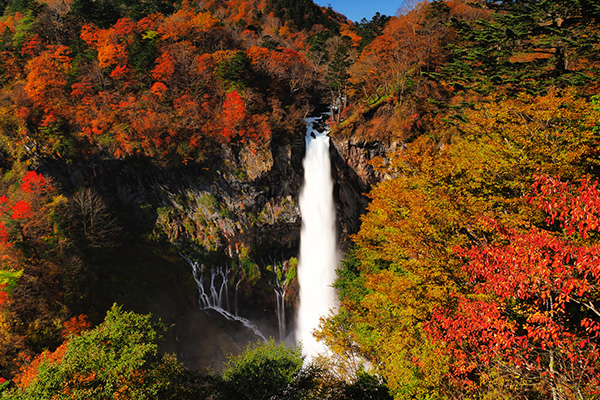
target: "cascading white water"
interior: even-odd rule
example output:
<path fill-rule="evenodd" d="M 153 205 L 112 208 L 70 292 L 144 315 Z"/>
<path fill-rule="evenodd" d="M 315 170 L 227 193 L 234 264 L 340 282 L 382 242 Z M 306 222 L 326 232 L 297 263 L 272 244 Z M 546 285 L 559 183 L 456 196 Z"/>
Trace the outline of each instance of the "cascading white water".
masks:
<path fill-rule="evenodd" d="M 275 312 L 278 322 L 279 340 L 282 341 L 286 340 L 287 332 L 286 326 L 285 303 L 287 288 L 289 282 L 287 274 L 290 267 L 290 260 L 285 260 L 278 262 L 275 258 L 271 258 L 271 263 L 267 264 L 261 259 L 258 265 L 262 276 L 266 278 L 273 290 L 275 299 Z"/>
<path fill-rule="evenodd" d="M 304 182 L 299 199 L 302 223 L 298 275 L 300 288 L 299 301 L 300 302 L 296 324 L 296 338 L 301 344 L 308 359 L 312 359 L 318 354 L 327 352 L 326 347 L 315 340 L 312 334 L 319 324 L 320 318 L 326 316 L 336 304 L 336 294 L 333 285 L 339 260 L 335 222 L 335 209 L 333 199 L 333 185 L 329 152 L 329 141 L 328 132 L 320 133 L 313 128 L 313 124 L 318 118 L 307 118 L 306 153 L 303 163 L 304 169 Z"/>
<path fill-rule="evenodd" d="M 285 310 L 285 299 L 286 291 L 284 287 L 281 286 L 274 288 L 275 299 L 276 303 L 276 313 L 278 320 L 279 339 L 282 341 L 285 340 L 286 333 Z"/>
<path fill-rule="evenodd" d="M 183 256 L 192 268 L 193 276 L 196 282 L 199 293 L 198 301 L 200 309 L 207 310 L 214 310 L 226 319 L 240 323 L 263 341 L 268 341 L 257 326 L 247 319 L 237 315 L 237 284 L 236 282 L 235 305 L 235 314 L 232 314 L 229 310 L 228 276 L 230 271 L 228 267 L 220 267 L 212 268 L 210 272 L 211 273 L 210 282 L 206 290 L 207 283 L 204 274 L 205 270 L 204 266 L 184 255 Z"/>

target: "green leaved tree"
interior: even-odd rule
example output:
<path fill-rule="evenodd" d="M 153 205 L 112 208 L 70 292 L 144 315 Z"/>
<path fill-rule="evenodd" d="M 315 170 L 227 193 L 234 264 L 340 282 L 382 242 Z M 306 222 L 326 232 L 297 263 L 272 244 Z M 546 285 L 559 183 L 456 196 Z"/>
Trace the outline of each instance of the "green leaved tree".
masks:
<path fill-rule="evenodd" d="M 183 388 L 190 386 L 182 384 L 185 374 L 179 363 L 172 356 L 158 356 L 158 344 L 163 327 L 151 321 L 150 315 L 142 315 L 124 311 L 115 304 L 107 313 L 104 322 L 95 328 L 80 335 L 70 337 L 56 351 L 43 353 L 31 362 L 16 379 L 17 383 L 16 387 L 4 393 L 2 398 L 36 400 L 55 398 L 60 399 L 157 399 L 178 399 L 193 395 Z"/>

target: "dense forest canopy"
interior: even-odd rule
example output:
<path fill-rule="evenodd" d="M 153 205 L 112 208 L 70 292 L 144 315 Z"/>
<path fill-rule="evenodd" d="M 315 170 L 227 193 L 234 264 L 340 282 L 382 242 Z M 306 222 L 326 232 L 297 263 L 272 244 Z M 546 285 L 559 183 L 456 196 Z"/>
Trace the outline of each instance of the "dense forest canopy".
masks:
<path fill-rule="evenodd" d="M 590 0 L 436 0 L 419 3 L 402 14 L 352 23 L 342 15 L 308 1 L 264 0 L 95 0 L 0 0 L 0 389 L 5 398 L 238 398 L 478 398 L 598 398 L 600 394 L 600 189 L 598 185 L 600 133 L 600 5 Z M 306 364 L 299 350 L 269 342 L 232 359 L 222 373 L 186 371 L 178 360 L 158 350 L 165 326 L 112 304 L 111 292 L 100 282 L 118 279 L 110 260 L 129 254 L 126 243 L 175 249 L 200 249 L 210 255 L 227 252 L 242 265 L 245 291 L 258 288 L 261 274 L 278 277 L 283 267 L 259 265 L 249 257 L 258 251 L 230 233 L 263 224 L 289 209 L 277 203 L 232 229 L 205 217 L 227 218 L 231 210 L 209 195 L 198 198 L 181 196 L 172 204 L 149 200 L 136 211 L 145 221 L 130 226 L 129 210 L 120 210 L 93 180 L 118 163 L 135 162 L 151 171 L 201 171 L 208 179 L 223 180 L 243 194 L 266 184 L 260 174 L 274 165 L 278 147 L 297 149 L 305 128 L 302 119 L 321 106 L 333 106 L 329 124 L 334 142 L 380 143 L 390 151 L 370 161 L 381 179 L 368 191 L 369 204 L 338 272 L 339 309 L 325 320 L 316 335 L 333 349 L 330 359 Z M 193 203 L 206 214 L 181 211 Z M 245 386 L 249 380 L 260 383 L 251 394 Z"/>

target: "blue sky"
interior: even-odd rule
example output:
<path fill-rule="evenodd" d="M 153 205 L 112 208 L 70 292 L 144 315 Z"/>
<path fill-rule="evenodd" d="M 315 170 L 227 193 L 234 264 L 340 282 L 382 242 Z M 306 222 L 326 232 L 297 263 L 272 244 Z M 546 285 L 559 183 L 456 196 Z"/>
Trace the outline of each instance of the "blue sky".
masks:
<path fill-rule="evenodd" d="M 406 0 L 315 0 L 315 3 L 324 6 L 330 5 L 336 11 L 344 15 L 354 22 L 360 22 L 363 17 L 370 21 L 376 12 L 390 16 L 396 15 L 398 9 L 406 3 Z"/>

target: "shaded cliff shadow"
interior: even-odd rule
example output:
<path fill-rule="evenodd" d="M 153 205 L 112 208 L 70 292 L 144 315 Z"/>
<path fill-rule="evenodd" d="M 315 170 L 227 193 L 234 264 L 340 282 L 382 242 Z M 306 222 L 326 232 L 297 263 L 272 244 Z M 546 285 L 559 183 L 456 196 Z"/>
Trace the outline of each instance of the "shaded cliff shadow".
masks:
<path fill-rule="evenodd" d="M 334 141 L 330 139 L 330 152 L 332 168 L 332 173 L 334 181 L 334 199 L 337 213 L 339 244 L 341 252 L 345 252 L 351 243 L 350 236 L 358 232 L 360 228 L 361 222 L 360 217 L 365 213 L 369 200 L 366 194 L 370 189 L 369 183 L 359 176 L 354 169 L 349 163 L 340 153 Z"/>

